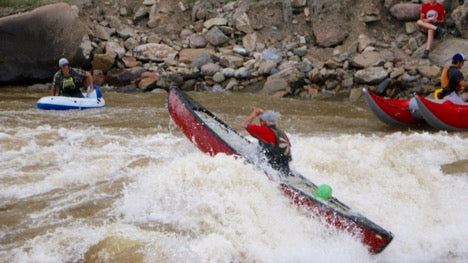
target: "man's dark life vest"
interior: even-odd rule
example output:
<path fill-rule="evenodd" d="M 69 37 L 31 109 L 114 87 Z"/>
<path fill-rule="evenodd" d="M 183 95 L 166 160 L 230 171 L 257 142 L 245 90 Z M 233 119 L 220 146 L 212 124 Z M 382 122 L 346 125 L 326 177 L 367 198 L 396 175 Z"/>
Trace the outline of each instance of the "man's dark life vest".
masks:
<path fill-rule="evenodd" d="M 267 157 L 269 158 L 270 163 L 275 164 L 286 165 L 292 160 L 291 151 L 290 152 L 291 145 L 289 140 L 286 134 L 281 130 L 277 129 L 275 125 L 269 125 L 268 127 L 274 132 L 276 139 L 276 144 L 268 143 L 259 138 L 259 143 L 263 148 Z"/>

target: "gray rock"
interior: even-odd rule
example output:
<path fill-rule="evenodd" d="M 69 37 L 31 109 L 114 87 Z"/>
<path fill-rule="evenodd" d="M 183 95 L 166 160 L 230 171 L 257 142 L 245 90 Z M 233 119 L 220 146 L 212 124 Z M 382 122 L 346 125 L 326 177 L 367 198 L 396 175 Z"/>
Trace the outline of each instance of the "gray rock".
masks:
<path fill-rule="evenodd" d="M 441 68 L 437 66 L 433 65 L 431 66 L 421 66 L 417 68 L 418 72 L 424 77 L 428 78 L 429 79 L 435 79 L 439 77 L 440 77 L 441 72 Z"/>
<path fill-rule="evenodd" d="M 361 96 L 362 92 L 360 88 L 355 88 L 350 90 L 349 100 L 352 102 L 354 102 L 358 101 L 358 100 Z"/>
<path fill-rule="evenodd" d="M 232 68 L 224 68 L 222 71 L 223 75 L 227 78 L 230 78 L 235 76 L 236 70 Z"/>
<path fill-rule="evenodd" d="M 461 35 L 464 39 L 468 39 L 468 0 L 465 0 L 464 5 L 462 5 L 458 7 L 452 12 L 451 16 L 455 23 L 458 30 L 461 34 Z"/>
<path fill-rule="evenodd" d="M 107 82 L 109 85 L 122 86 L 128 85 L 133 81 L 139 77 L 145 70 L 144 68 L 140 67 L 134 67 L 136 68 L 122 69 L 114 69 L 108 72 L 107 75 Z"/>
<path fill-rule="evenodd" d="M 223 73 L 221 72 L 216 72 L 213 76 L 213 81 L 217 82 L 215 83 L 220 83 L 224 81 L 225 79 L 225 77 Z"/>
<path fill-rule="evenodd" d="M 247 49 L 239 47 L 235 47 L 232 49 L 233 53 L 238 54 L 242 56 L 248 56 L 250 53 Z"/>
<path fill-rule="evenodd" d="M 378 52 L 372 51 L 368 52 L 364 52 L 361 54 L 357 54 L 351 61 L 351 65 L 356 68 L 360 68 L 360 69 L 369 67 L 377 65 L 381 60 L 381 56 Z"/>
<path fill-rule="evenodd" d="M 242 40 L 243 46 L 246 50 L 251 52 L 255 50 L 256 49 L 257 39 L 257 35 L 256 33 L 252 33 L 250 34 L 246 34 L 248 35 L 244 36 Z"/>
<path fill-rule="evenodd" d="M 162 62 L 167 59 L 175 58 L 176 54 L 177 56 L 177 51 L 175 50 L 171 47 L 165 44 L 149 43 L 150 44 L 145 44 L 138 46 L 133 49 L 133 56 L 134 56 L 138 59 L 146 61 L 148 60 L 158 62 Z"/>
<path fill-rule="evenodd" d="M 306 46 L 304 47 L 295 48 L 293 51 L 294 54 L 300 57 L 302 57 L 306 55 L 307 55 L 307 53 L 308 51 Z"/>
<path fill-rule="evenodd" d="M 322 76 L 320 70 L 317 68 L 313 68 L 308 74 L 308 79 L 313 83 L 317 83 L 321 81 L 322 80 Z"/>
<path fill-rule="evenodd" d="M 208 42 L 203 36 L 196 34 L 192 34 L 190 37 L 190 47 L 193 48 L 203 48 L 207 46 Z"/>
<path fill-rule="evenodd" d="M 149 11 L 147 7 L 143 6 L 142 6 L 138 8 L 133 17 L 133 20 L 136 21 L 137 21 L 148 15 Z"/>
<path fill-rule="evenodd" d="M 85 34 L 83 37 L 79 47 L 82 51 L 82 54 L 85 59 L 89 61 L 90 59 L 91 61 L 91 55 L 94 48 L 93 49 L 93 44 L 90 40 L 88 35 Z"/>
<path fill-rule="evenodd" d="M 152 5 L 156 4 L 156 0 L 144 0 L 142 4 L 145 6 L 154 6 Z"/>
<path fill-rule="evenodd" d="M 213 27 L 205 34 L 205 38 L 213 45 L 215 46 L 219 46 L 229 41 L 229 39 L 217 26 Z"/>
<path fill-rule="evenodd" d="M 354 84 L 354 80 L 353 77 L 347 77 L 341 82 L 341 86 L 346 89 L 352 88 Z"/>
<path fill-rule="evenodd" d="M 360 34 L 358 37 L 358 44 L 357 49 L 358 47 L 358 52 L 362 52 L 367 48 L 373 45 L 375 45 L 376 42 L 375 39 L 371 38 L 367 35 L 363 34 Z"/>
<path fill-rule="evenodd" d="M 184 80 L 183 76 L 179 73 L 175 72 L 163 72 L 158 79 L 157 82 L 156 86 L 161 88 L 168 89 L 172 86 L 181 86 L 184 84 Z"/>
<path fill-rule="evenodd" d="M 248 79 L 251 75 L 250 70 L 245 67 L 241 67 L 235 71 L 234 77 L 237 79 Z"/>
<path fill-rule="evenodd" d="M 102 40 L 108 41 L 110 38 L 112 33 L 116 32 L 110 28 L 99 25 L 96 25 L 94 28 L 94 36 Z"/>
<path fill-rule="evenodd" d="M 93 62 L 92 64 L 93 70 L 100 70 L 104 72 L 106 72 L 110 70 L 114 64 L 115 63 L 116 53 L 112 50 L 110 50 L 104 54 L 94 54 Z"/>
<path fill-rule="evenodd" d="M 239 84 L 237 80 L 233 79 L 231 79 L 226 86 L 226 90 L 231 90 L 235 89 L 238 85 Z"/>
<path fill-rule="evenodd" d="M 210 55 L 206 53 L 200 53 L 195 61 L 193 61 L 192 66 L 193 67 L 200 68 L 205 65 L 213 62 Z"/>
<path fill-rule="evenodd" d="M 271 60 L 268 60 L 260 62 L 257 72 L 262 75 L 268 75 L 272 74 L 272 69 L 276 67 L 277 63 L 275 61 Z"/>
<path fill-rule="evenodd" d="M 215 53 L 213 49 L 207 48 L 190 49 L 192 48 L 188 49 L 184 49 L 180 50 L 179 55 L 179 62 L 181 63 L 185 63 L 190 64 L 197 60 L 199 58 L 200 54 L 204 53 L 209 56 L 209 57 Z"/>
<path fill-rule="evenodd" d="M 264 60 L 271 60 L 279 64 L 282 62 L 282 56 L 280 51 L 276 49 L 272 48 L 271 49 L 267 49 L 262 52 L 262 53 Z"/>
<path fill-rule="evenodd" d="M 270 76 L 265 83 L 263 87 L 260 91 L 261 94 L 266 94 L 271 96 L 280 91 L 286 91 L 290 88 L 288 83 L 285 79 L 276 77 Z"/>
<path fill-rule="evenodd" d="M 377 84 L 384 80 L 388 76 L 388 72 L 382 67 L 372 67 L 364 69 L 363 69 L 356 72 L 354 76 L 355 78 L 356 83 L 361 84 Z"/>
<path fill-rule="evenodd" d="M 213 18 L 204 22 L 204 27 L 208 29 L 212 28 L 214 26 L 222 26 L 227 25 L 227 19 L 223 18 Z"/>
<path fill-rule="evenodd" d="M 78 14 L 74 8 L 67 4 L 61 3 L 44 6 L 38 8 L 33 11 L 0 18 L 0 83 L 9 83 L 28 82 L 44 80 L 51 80 L 52 76 L 58 69 L 58 59 L 62 57 L 67 57 L 72 66 L 79 67 L 84 66 L 89 63 L 83 55 L 83 51 L 80 46 L 86 33 L 86 29 L 83 23 L 79 19 Z M 73 29 L 73 34 L 70 34 L 70 29 Z"/>
<path fill-rule="evenodd" d="M 325 19 L 313 23 L 313 31 L 316 38 L 317 44 L 322 47 L 333 47 L 338 45 L 342 43 L 347 38 L 349 34 L 349 30 L 345 21 L 339 22 L 330 22 Z"/>
<path fill-rule="evenodd" d="M 139 43 L 135 38 L 131 37 L 126 40 L 125 39 L 124 45 L 125 49 L 130 50 L 132 50 L 139 45 Z"/>
<path fill-rule="evenodd" d="M 201 74 L 204 76 L 212 76 L 216 73 L 221 71 L 221 69 L 219 65 L 212 63 L 206 63 L 208 64 L 204 64 L 201 68 Z"/>
<path fill-rule="evenodd" d="M 133 36 L 135 34 L 133 29 L 127 25 L 122 23 L 120 19 L 118 17 L 112 16 L 108 16 L 110 17 L 107 17 L 110 26 L 115 29 L 116 32 L 121 38 L 126 39 L 129 37 Z"/>
<path fill-rule="evenodd" d="M 234 21 L 236 29 L 243 32 L 247 34 L 253 32 L 253 29 L 250 23 L 250 20 L 246 12 L 239 12 L 234 15 Z"/>
<path fill-rule="evenodd" d="M 219 57 L 219 64 L 223 66 L 224 67 L 228 67 L 237 68 L 242 66 L 244 62 L 244 61 L 243 57 L 241 57 L 233 55 L 221 55 L 223 56 Z"/>
<path fill-rule="evenodd" d="M 119 43 L 112 41 L 107 41 L 105 47 L 106 52 L 112 51 L 113 52 L 116 54 L 117 54 L 118 58 L 122 58 L 125 54 L 125 48 L 121 47 Z"/>
<path fill-rule="evenodd" d="M 405 25 L 405 30 L 407 34 L 412 34 L 416 32 L 417 30 L 418 32 L 418 28 L 416 24 L 417 23 L 411 22 L 406 22 Z"/>

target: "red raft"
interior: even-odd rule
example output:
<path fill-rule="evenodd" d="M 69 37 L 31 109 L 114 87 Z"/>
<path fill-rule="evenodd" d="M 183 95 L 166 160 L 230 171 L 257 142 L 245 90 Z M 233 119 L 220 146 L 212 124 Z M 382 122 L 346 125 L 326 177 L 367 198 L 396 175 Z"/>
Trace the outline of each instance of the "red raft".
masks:
<path fill-rule="evenodd" d="M 416 95 L 415 99 L 418 105 L 420 113 L 426 121 L 428 123 L 433 127 L 437 129 L 451 131 L 468 131 L 468 103 L 463 103 L 457 104 L 449 100 L 436 100 L 438 101 L 430 100 L 420 95 Z"/>
<path fill-rule="evenodd" d="M 293 176 L 285 174 L 270 167 L 266 167 L 267 163 L 257 143 L 252 142 L 234 130 L 213 114 L 177 88 L 171 88 L 168 99 L 168 107 L 171 118 L 180 127 L 183 132 L 200 150 L 213 156 L 219 153 L 239 156 L 251 163 L 264 170 L 265 174 L 272 180 L 278 182 L 280 187 L 295 204 L 304 207 L 314 215 L 324 219 L 328 224 L 349 232 L 361 240 L 368 248 L 371 253 L 380 253 L 393 240 L 393 234 L 379 226 L 333 197 L 325 201 L 313 196 L 317 186 L 309 180 L 296 172 L 292 172 Z"/>
<path fill-rule="evenodd" d="M 424 119 L 419 112 L 416 102 L 414 98 L 410 99 L 396 100 L 388 98 L 383 97 L 376 94 L 367 90 L 368 89 L 363 89 L 363 92 L 365 95 L 366 100 L 370 108 L 376 117 L 383 122 L 389 125 L 402 126 L 407 126 L 420 124 L 424 123 Z"/>

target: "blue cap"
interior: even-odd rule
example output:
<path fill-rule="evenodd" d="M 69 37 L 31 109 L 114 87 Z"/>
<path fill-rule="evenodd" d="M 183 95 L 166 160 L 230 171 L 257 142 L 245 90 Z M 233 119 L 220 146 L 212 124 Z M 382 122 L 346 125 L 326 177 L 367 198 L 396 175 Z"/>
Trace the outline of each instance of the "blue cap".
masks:
<path fill-rule="evenodd" d="M 466 61 L 465 56 L 461 53 L 457 53 L 453 55 L 452 60 L 453 61 Z"/>

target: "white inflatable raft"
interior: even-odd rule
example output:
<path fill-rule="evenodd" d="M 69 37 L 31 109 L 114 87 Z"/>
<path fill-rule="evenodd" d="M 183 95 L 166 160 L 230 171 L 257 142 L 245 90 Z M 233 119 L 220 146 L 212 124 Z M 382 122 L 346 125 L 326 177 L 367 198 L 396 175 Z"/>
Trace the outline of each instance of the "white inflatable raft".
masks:
<path fill-rule="evenodd" d="M 98 87 L 94 85 L 95 91 L 95 95 L 93 91 L 93 95 L 88 98 L 85 93 L 83 98 L 74 97 L 56 96 L 49 96 L 40 98 L 37 102 L 37 107 L 41 109 L 50 110 L 63 110 L 78 109 L 80 110 L 96 108 L 100 108 L 105 106 L 105 101 Z"/>

